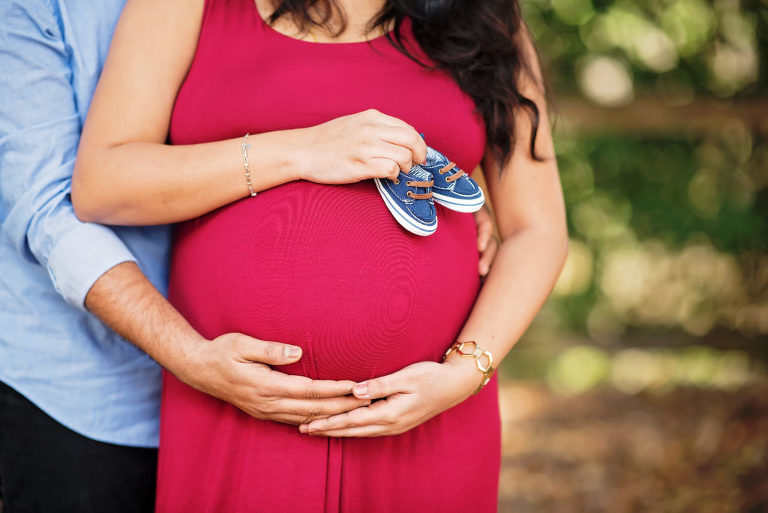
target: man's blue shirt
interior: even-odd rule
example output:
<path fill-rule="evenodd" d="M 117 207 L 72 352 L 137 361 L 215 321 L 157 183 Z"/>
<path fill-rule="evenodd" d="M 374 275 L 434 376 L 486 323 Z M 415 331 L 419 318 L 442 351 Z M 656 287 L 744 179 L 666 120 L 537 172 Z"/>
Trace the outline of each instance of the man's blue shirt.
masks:
<path fill-rule="evenodd" d="M 0 380 L 18 390 L 60 423 L 93 439 L 132 446 L 157 446 L 161 370 L 147 355 L 112 332 L 83 308 L 87 291 L 106 270 L 122 262 L 136 261 L 150 280 L 165 294 L 169 243 L 169 227 L 137 228 L 110 228 L 77 220 L 70 201 L 71 177 L 82 125 L 124 0 L 101 0 L 97 2 L 54 0 L 2 0 L 0 8 Z"/>

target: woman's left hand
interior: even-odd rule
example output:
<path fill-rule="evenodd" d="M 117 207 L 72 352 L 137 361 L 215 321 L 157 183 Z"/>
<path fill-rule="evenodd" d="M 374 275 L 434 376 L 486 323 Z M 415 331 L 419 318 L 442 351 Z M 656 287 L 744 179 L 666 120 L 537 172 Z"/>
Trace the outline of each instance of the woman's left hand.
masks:
<path fill-rule="evenodd" d="M 300 432 L 312 435 L 336 437 L 368 437 L 400 434 L 419 425 L 440 413 L 460 403 L 474 392 L 482 378 L 472 362 L 462 358 L 449 358 L 445 363 L 439 363 L 428 361 L 415 363 L 389 375 L 358 383 L 353 390 L 355 396 L 362 399 L 379 399 L 369 406 L 300 425 Z"/>
<path fill-rule="evenodd" d="M 484 277 L 488 274 L 491 265 L 498 249 L 498 242 L 494 235 L 494 226 L 492 216 L 487 205 L 474 213 L 474 216 L 477 227 L 477 242 L 480 255 L 478 267 L 479 274 Z"/>

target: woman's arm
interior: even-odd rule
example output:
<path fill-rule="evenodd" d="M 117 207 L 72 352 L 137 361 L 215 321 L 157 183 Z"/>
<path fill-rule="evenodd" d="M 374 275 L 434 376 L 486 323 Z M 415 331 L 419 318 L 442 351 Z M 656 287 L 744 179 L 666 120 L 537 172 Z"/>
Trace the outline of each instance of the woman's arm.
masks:
<path fill-rule="evenodd" d="M 82 220 L 110 224 L 143 225 L 169 223 L 196 217 L 248 195 L 241 148 L 242 138 L 193 145 L 175 146 L 165 144 L 173 105 L 194 56 L 202 18 L 203 0 L 129 0 L 117 25 L 108 56 L 85 123 L 73 176 L 72 199 L 75 211 Z M 400 169 L 409 170 L 413 161 L 421 162 L 426 157 L 426 146 L 415 129 L 399 119 L 372 110 L 339 118 L 315 127 L 258 134 L 248 137 L 252 187 L 258 192 L 295 179 L 303 179 L 325 183 L 348 183 L 374 177 L 395 177 Z"/>
<path fill-rule="evenodd" d="M 565 261 L 568 245 L 568 237 L 564 203 L 542 89 L 534 81 L 541 83 L 537 68 L 537 77 L 524 83 L 520 91 L 536 103 L 540 111 L 540 124 L 537 141 L 537 153 L 546 159 L 542 162 L 531 159 L 527 145 L 532 128 L 526 113 L 520 113 L 517 122 L 517 142 L 511 160 L 501 176 L 493 158 L 488 153 L 484 163 L 484 173 L 495 212 L 502 241 L 490 272 L 458 340 L 473 341 L 493 354 L 497 366 L 528 327 L 552 289 Z M 401 433 L 418 425 L 469 397 L 480 383 L 482 376 L 470 358 L 462 358 L 454 353 L 442 364 L 422 361 L 390 375 L 357 384 L 353 393 L 360 399 L 386 398 L 369 406 L 299 426 L 301 431 L 324 436 L 377 436 Z"/>

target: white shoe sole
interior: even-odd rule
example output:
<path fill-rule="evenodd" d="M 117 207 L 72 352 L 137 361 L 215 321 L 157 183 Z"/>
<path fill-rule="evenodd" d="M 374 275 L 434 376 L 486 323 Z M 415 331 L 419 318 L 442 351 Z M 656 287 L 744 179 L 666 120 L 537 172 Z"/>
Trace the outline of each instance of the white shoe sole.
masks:
<path fill-rule="evenodd" d="M 437 228 L 437 217 L 435 221 L 432 225 L 427 225 L 419 223 L 401 212 L 400 210 L 386 191 L 378 178 L 373 178 L 377 188 L 386 206 L 397 222 L 404 228 L 411 233 L 422 236 L 428 236 L 435 232 Z"/>
<path fill-rule="evenodd" d="M 478 211 L 483 205 L 485 201 L 484 195 L 482 192 L 479 198 L 469 200 L 440 195 L 433 190 L 433 198 L 435 202 L 440 204 L 446 208 L 463 213 L 472 213 Z"/>

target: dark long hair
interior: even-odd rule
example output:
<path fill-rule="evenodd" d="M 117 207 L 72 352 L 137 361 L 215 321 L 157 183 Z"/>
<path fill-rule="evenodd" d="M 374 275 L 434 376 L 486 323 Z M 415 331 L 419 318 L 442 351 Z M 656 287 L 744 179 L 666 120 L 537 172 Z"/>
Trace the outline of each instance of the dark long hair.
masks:
<path fill-rule="evenodd" d="M 519 109 L 524 109 L 530 118 L 532 129 L 528 143 L 531 156 L 536 160 L 543 160 L 537 155 L 535 147 L 541 113 L 535 102 L 520 93 L 521 81 L 527 79 L 543 89 L 535 78 L 529 56 L 524 47 L 527 30 L 522 18 L 517 0 L 386 0 L 384 7 L 369 24 L 369 30 L 387 26 L 394 21 L 394 38 L 388 32 L 387 37 L 396 48 L 425 67 L 431 66 L 420 61 L 408 48 L 401 31 L 403 20 L 410 17 L 414 36 L 424 54 L 433 62 L 435 67 L 448 73 L 474 102 L 484 122 L 489 145 L 501 169 L 508 161 L 516 142 L 515 115 Z M 267 21 L 273 23 L 286 14 L 304 30 L 310 25 L 321 26 L 336 34 L 342 33 L 346 26 L 346 19 L 342 10 L 334 0 L 271 0 L 275 9 Z M 341 20 L 341 24 L 332 29 L 331 21 Z"/>

